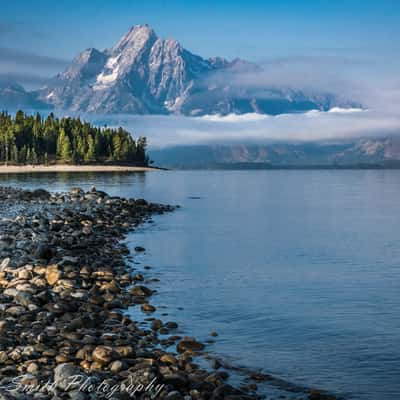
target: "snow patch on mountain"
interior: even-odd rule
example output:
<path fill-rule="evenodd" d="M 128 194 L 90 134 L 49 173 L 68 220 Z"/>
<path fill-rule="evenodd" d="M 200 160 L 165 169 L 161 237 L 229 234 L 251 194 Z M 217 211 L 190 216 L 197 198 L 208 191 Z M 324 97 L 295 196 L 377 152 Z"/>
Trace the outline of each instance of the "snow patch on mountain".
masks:
<path fill-rule="evenodd" d="M 109 58 L 105 66 L 105 70 L 102 71 L 96 78 L 96 82 L 94 86 L 93 85 L 93 90 L 102 90 L 108 87 L 118 79 L 119 73 L 119 69 L 120 67 L 118 63 L 119 55 L 118 56 Z"/>

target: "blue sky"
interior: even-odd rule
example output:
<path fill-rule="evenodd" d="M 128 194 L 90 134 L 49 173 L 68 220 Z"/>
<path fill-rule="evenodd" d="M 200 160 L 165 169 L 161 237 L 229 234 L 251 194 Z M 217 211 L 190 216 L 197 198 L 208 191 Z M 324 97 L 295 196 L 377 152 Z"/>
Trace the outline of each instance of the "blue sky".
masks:
<path fill-rule="evenodd" d="M 281 0 L 189 1 L 165 0 L 141 1 L 129 0 L 67 1 L 41 0 L 35 1 L 21 0 L 7 3 L 0 16 L 0 46 L 61 58 L 70 59 L 83 49 L 89 47 L 105 48 L 112 45 L 134 24 L 149 23 L 161 37 L 174 37 L 190 50 L 203 56 L 221 55 L 232 58 L 237 56 L 256 61 L 274 57 L 328 53 L 346 53 L 385 57 L 390 62 L 398 61 L 398 45 L 400 37 L 400 2 L 393 0 L 370 1 L 350 0 L 329 1 L 323 0 Z"/>
<path fill-rule="evenodd" d="M 61 71 L 73 57 L 88 47 L 102 49 L 112 47 L 132 25 L 148 23 L 163 38 L 176 38 L 187 49 L 204 57 L 219 55 L 230 59 L 239 57 L 264 64 L 265 81 L 296 87 L 306 84 L 323 91 L 330 91 L 359 102 L 368 108 L 368 112 L 342 115 L 329 113 L 264 118 L 259 116 L 217 120 L 190 120 L 183 118 L 139 117 L 127 122 L 133 129 L 147 135 L 156 143 L 172 143 L 176 140 L 208 140 L 210 131 L 213 137 L 228 139 L 254 136 L 255 140 L 279 137 L 310 139 L 357 136 L 362 134 L 381 135 L 400 131 L 400 117 L 398 111 L 400 100 L 400 0 L 335 0 L 226 0 L 212 1 L 154 0 L 150 1 L 106 0 L 89 1 L 20 0 L 7 2 L 0 15 L 0 80 L 16 80 L 29 89 L 44 85 L 50 77 Z M 154 137 L 154 132 L 163 132 L 163 138 Z"/>

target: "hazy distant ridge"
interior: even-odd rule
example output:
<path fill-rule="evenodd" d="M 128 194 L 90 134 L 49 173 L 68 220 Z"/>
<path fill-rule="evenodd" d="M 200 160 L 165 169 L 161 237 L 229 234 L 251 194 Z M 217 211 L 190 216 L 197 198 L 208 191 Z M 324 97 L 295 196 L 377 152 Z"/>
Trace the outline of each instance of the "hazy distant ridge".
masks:
<path fill-rule="evenodd" d="M 251 145 L 206 145 L 178 146 L 161 149 L 153 149 L 150 153 L 150 158 L 160 165 L 177 168 L 207 168 L 215 166 L 228 168 L 232 167 L 253 168 L 262 167 L 331 166 L 354 166 L 373 165 L 385 167 L 395 166 L 400 168 L 400 138 L 395 137 L 376 139 L 362 139 L 350 142 L 330 144 L 322 143 Z"/>

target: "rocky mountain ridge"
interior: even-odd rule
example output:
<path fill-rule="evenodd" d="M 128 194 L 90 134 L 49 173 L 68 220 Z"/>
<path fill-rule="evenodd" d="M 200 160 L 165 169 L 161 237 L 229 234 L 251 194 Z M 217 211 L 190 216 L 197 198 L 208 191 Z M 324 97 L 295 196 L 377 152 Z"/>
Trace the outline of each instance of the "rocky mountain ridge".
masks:
<path fill-rule="evenodd" d="M 196 115 L 217 114 L 225 115 L 230 114 L 258 113 L 275 115 L 283 113 L 302 112 L 314 109 L 327 110 L 335 106 L 354 106 L 354 103 L 341 100 L 329 93 L 312 93 L 290 88 L 270 87 L 262 84 L 254 86 L 239 82 L 241 74 L 251 75 L 262 72 L 262 66 L 240 59 L 229 61 L 221 57 L 203 58 L 188 51 L 176 40 L 159 38 L 149 25 L 135 25 L 112 48 L 102 51 L 93 48 L 87 49 L 77 56 L 67 68 L 48 83 L 46 87 L 36 92 L 27 92 L 24 96 L 31 108 L 45 105 L 67 111 L 105 114 L 118 113 L 141 114 L 176 114 L 192 116 Z M 0 106 L 8 105 L 7 94 L 0 91 Z"/>

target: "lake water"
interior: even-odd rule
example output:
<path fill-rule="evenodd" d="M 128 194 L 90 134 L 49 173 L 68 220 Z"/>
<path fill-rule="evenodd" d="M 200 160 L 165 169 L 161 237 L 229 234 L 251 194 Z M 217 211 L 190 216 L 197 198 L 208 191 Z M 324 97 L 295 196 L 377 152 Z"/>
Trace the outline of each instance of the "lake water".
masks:
<path fill-rule="evenodd" d="M 237 364 L 257 367 L 299 384 L 320 387 L 356 399 L 375 400 L 400 398 L 400 171 L 167 171 L 142 174 L 104 174 L 0 175 L 0 184 L 11 184 L 26 187 L 46 187 L 52 190 L 62 190 L 78 185 L 87 188 L 93 185 L 114 195 L 141 197 L 154 201 L 182 205 L 178 211 L 155 218 L 155 223 L 142 228 L 128 240 L 133 245 L 143 245 L 148 251 L 137 259 L 153 267 L 153 273 L 160 278 L 159 293 L 152 302 L 170 315 L 166 319 L 178 321 L 183 332 L 205 340 L 212 329 L 220 332 L 217 341 L 210 349 L 233 360 Z"/>

